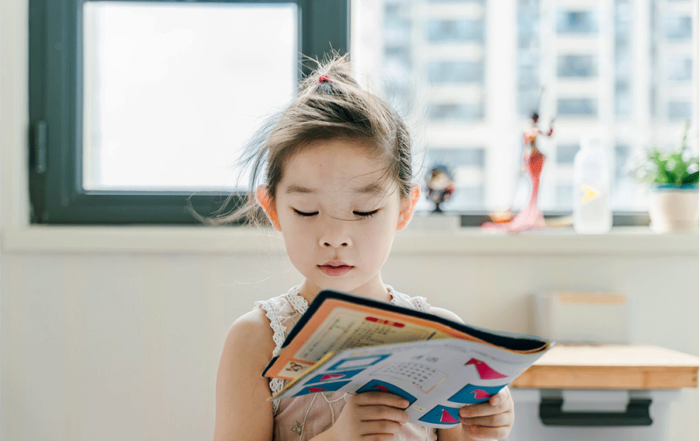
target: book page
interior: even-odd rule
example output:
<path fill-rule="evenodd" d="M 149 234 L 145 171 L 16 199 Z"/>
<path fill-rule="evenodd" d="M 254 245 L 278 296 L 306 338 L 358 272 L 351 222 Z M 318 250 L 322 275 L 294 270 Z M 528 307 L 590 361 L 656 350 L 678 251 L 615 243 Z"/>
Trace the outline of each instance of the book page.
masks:
<path fill-rule="evenodd" d="M 399 321 L 378 313 L 368 314 L 364 312 L 342 307 L 336 307 L 323 322 L 293 357 L 297 360 L 314 363 L 323 358 L 326 354 L 354 348 L 444 338 L 449 337 L 432 328 L 405 321 Z"/>
<path fill-rule="evenodd" d="M 406 410 L 412 423 L 435 428 L 448 428 L 459 424 L 459 409 L 464 406 L 487 401 L 531 366 L 546 350 L 536 354 L 520 354 L 471 341 L 452 338 L 350 349 L 326 357 L 272 398 L 292 397 L 321 392 L 337 392 L 360 393 L 374 391 L 391 393 L 407 399 L 410 404 Z"/>

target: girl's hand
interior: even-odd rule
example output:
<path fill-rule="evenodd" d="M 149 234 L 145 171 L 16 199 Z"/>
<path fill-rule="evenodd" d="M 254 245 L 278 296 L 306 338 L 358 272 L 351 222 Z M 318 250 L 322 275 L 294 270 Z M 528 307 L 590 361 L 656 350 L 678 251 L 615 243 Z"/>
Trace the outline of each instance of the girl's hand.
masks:
<path fill-rule="evenodd" d="M 460 419 L 462 423 L 462 427 L 469 440 L 503 440 L 508 436 L 512 428 L 514 417 L 514 404 L 508 387 L 507 386 L 502 389 L 487 402 L 463 407 L 460 411 Z"/>
<path fill-rule="evenodd" d="M 327 431 L 332 433 L 331 439 L 342 441 L 353 441 L 357 440 L 368 441 L 378 441 L 393 440 L 395 434 L 401 430 L 402 425 L 409 421 L 408 414 L 403 410 L 410 404 L 407 400 L 396 395 L 384 392 L 366 392 L 351 396 L 334 425 Z"/>

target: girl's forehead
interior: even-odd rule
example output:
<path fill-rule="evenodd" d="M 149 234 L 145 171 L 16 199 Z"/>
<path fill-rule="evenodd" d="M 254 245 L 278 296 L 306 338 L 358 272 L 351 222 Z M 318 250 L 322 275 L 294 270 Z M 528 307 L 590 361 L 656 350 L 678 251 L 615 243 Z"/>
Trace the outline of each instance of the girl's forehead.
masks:
<path fill-rule="evenodd" d="M 340 186 L 366 194 L 374 194 L 386 192 L 391 183 L 392 179 L 386 179 L 388 171 L 388 165 L 385 160 L 378 157 L 369 150 L 367 146 L 355 141 L 339 139 L 320 142 L 306 148 L 289 158 L 285 165 L 282 179 L 280 185 L 283 192 L 309 192 L 304 190 L 320 191 L 330 186 Z"/>

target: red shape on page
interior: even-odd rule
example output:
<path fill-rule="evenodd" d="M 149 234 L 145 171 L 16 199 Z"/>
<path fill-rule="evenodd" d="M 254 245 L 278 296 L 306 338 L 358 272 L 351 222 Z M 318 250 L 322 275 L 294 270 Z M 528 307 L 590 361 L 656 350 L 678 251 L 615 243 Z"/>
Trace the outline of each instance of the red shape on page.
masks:
<path fill-rule="evenodd" d="M 385 386 L 380 385 L 376 385 L 372 387 L 374 388 L 372 389 L 376 389 L 381 392 L 389 392 L 389 389 Z"/>
<path fill-rule="evenodd" d="M 492 395 L 490 395 L 486 392 L 483 390 L 477 389 L 471 392 L 474 393 L 474 398 L 477 399 L 489 398 Z"/>
<path fill-rule="evenodd" d="M 328 380 L 339 379 L 345 377 L 345 374 L 326 374 L 321 377 L 320 381 L 324 381 Z"/>
<path fill-rule="evenodd" d="M 364 319 L 367 321 L 373 322 L 390 326 L 401 328 L 405 327 L 405 324 L 399 322 L 395 322 L 387 320 L 375 318 L 375 317 L 368 316 Z"/>
<path fill-rule="evenodd" d="M 328 390 L 324 388 L 322 388 L 314 387 L 310 387 L 309 390 L 312 393 L 319 392 L 323 392 Z"/>
<path fill-rule="evenodd" d="M 474 365 L 478 372 L 481 379 L 495 379 L 506 378 L 506 376 L 496 371 L 489 366 L 484 362 L 478 359 L 472 358 L 464 365 Z"/>
<path fill-rule="evenodd" d="M 459 421 L 457 420 L 448 413 L 446 409 L 442 409 L 442 415 L 440 421 L 442 423 L 458 423 Z"/>

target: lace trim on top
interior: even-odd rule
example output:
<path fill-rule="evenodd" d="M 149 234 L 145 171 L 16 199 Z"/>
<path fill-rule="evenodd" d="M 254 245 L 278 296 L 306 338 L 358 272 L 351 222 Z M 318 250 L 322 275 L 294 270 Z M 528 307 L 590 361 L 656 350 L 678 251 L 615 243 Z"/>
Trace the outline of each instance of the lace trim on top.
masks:
<path fill-rule="evenodd" d="M 254 303 L 266 311 L 266 316 L 269 320 L 274 333 L 272 338 L 276 345 L 273 353 L 273 357 L 278 355 L 286 337 L 285 326 L 282 319 L 278 315 L 272 305 L 269 301 L 259 301 Z M 291 305 L 296 313 L 300 316 L 304 314 L 308 309 L 308 303 L 306 299 L 299 294 L 298 286 L 293 287 L 284 295 Z M 413 307 L 420 311 L 429 312 L 430 307 L 425 297 L 410 297 L 406 296 Z M 272 378 L 269 383 L 270 389 L 273 396 L 278 393 L 284 388 L 288 381 L 277 378 Z M 391 303 L 400 306 L 404 306 L 400 294 L 395 291 L 392 286 L 386 285 L 388 291 L 391 297 Z M 279 400 L 273 400 L 273 415 L 277 414 L 279 407 Z"/>
<path fill-rule="evenodd" d="M 427 302 L 427 298 L 422 296 L 411 297 L 407 295 L 398 293 L 394 288 L 387 284 L 386 286 L 391 296 L 391 303 L 395 304 L 399 306 L 405 306 L 398 300 L 403 297 L 408 302 L 416 309 L 422 312 L 430 312 L 431 305 Z"/>

